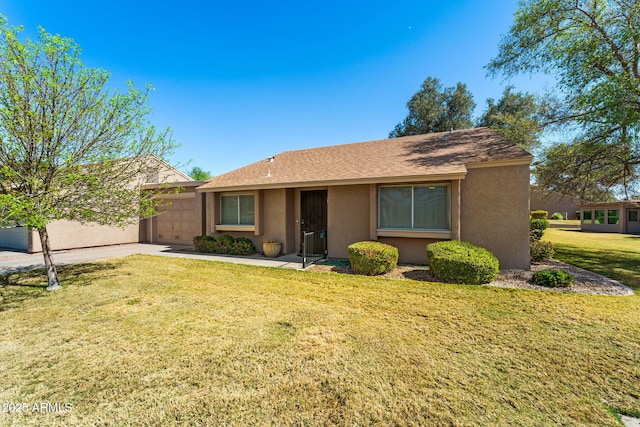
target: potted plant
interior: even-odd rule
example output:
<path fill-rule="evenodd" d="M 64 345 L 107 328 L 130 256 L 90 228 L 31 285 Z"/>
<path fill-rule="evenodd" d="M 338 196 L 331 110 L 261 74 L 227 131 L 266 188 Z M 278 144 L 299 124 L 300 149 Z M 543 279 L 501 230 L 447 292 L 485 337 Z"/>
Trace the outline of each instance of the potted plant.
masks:
<path fill-rule="evenodd" d="M 282 243 L 274 240 L 264 240 L 263 243 L 263 252 L 266 257 L 272 257 L 272 258 L 276 257 L 280 254 L 282 247 Z"/>

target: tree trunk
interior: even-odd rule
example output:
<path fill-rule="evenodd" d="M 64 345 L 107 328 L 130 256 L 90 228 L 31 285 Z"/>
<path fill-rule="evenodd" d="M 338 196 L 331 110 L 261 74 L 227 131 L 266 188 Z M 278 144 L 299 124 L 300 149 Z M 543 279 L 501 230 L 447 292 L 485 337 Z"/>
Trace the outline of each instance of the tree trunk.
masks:
<path fill-rule="evenodd" d="M 46 289 L 48 291 L 52 291 L 57 290 L 62 288 L 59 283 L 56 269 L 53 263 L 51 253 L 51 249 L 49 241 L 48 233 L 46 227 L 41 227 L 43 228 L 38 228 L 38 231 L 40 238 L 48 281 L 48 285 Z"/>

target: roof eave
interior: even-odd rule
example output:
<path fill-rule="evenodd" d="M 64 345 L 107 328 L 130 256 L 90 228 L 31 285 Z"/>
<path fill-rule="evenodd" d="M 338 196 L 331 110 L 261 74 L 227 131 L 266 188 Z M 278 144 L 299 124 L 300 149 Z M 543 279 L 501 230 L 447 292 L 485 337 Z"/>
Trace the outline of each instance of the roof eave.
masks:
<path fill-rule="evenodd" d="M 515 159 L 507 159 L 486 161 L 472 162 L 466 162 L 465 165 L 468 169 L 495 167 L 510 166 L 529 165 L 532 163 L 534 156 L 528 156 Z"/>
<path fill-rule="evenodd" d="M 196 191 L 203 192 L 249 191 L 255 190 L 287 188 L 321 187 L 344 185 L 386 184 L 418 182 L 428 182 L 465 179 L 466 174 L 466 170 L 457 172 L 426 175 L 379 177 L 351 179 L 290 182 L 283 182 L 228 186 L 211 186 L 211 183 L 198 187 Z"/>

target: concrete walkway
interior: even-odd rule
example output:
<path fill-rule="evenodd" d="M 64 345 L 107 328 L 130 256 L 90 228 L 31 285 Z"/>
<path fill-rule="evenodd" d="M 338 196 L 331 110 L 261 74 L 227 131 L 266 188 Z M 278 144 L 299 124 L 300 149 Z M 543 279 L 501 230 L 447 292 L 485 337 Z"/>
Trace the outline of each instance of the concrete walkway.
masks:
<path fill-rule="evenodd" d="M 239 264 L 298 269 L 302 269 L 302 258 L 294 254 L 286 255 L 276 258 L 267 258 L 259 255 L 244 257 L 239 257 L 220 255 L 193 253 L 193 246 L 187 245 L 138 244 L 121 245 L 58 251 L 54 251 L 53 260 L 56 265 L 73 264 L 122 257 L 134 254 L 143 254 L 172 257 L 196 259 L 235 263 Z M 33 254 L 0 249 L 0 274 L 40 268 L 44 268 L 44 261 L 41 253 Z"/>

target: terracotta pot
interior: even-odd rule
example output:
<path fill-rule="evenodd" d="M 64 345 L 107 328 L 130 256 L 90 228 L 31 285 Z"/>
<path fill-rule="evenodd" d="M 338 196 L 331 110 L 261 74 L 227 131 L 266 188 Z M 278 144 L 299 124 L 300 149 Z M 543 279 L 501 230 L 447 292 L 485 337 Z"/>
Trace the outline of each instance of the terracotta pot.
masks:
<path fill-rule="evenodd" d="M 282 244 L 279 242 L 263 242 L 263 251 L 265 256 L 268 257 L 273 257 L 271 258 L 277 257 L 280 253 L 282 248 Z"/>

